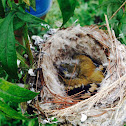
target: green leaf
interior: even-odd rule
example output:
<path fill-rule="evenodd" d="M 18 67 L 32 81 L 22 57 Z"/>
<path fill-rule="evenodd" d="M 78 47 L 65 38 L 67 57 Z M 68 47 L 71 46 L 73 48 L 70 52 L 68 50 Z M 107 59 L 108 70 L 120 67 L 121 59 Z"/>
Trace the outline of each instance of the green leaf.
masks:
<path fill-rule="evenodd" d="M 120 4 L 118 3 L 112 3 L 110 2 L 107 7 L 107 14 L 109 18 L 113 15 L 113 14 L 120 6 Z M 119 12 L 112 18 L 116 19 L 118 15 Z"/>
<path fill-rule="evenodd" d="M 3 7 L 5 10 L 7 0 L 2 0 Z"/>
<path fill-rule="evenodd" d="M 0 114 L 2 114 L 15 119 L 21 119 L 19 120 L 25 119 L 27 119 L 15 110 L 0 100 Z"/>
<path fill-rule="evenodd" d="M 20 29 L 18 28 L 24 27 L 22 26 L 26 23 L 25 22 L 16 17 L 14 17 L 14 24 L 13 22 L 14 27 L 14 31 Z"/>
<path fill-rule="evenodd" d="M 124 24 L 126 24 L 126 11 L 123 15 L 123 16 L 120 22 Z"/>
<path fill-rule="evenodd" d="M 75 8 L 77 4 L 77 0 L 57 0 L 62 14 L 63 19 L 63 23 L 62 26 L 69 20 L 71 16 L 73 16 Z"/>
<path fill-rule="evenodd" d="M 15 45 L 15 39 L 13 31 L 13 19 L 15 14 L 14 12 L 10 12 L 6 18 L 0 23 L 0 61 L 2 66 L 5 70 L 10 76 L 10 77 L 15 78 L 17 78 L 17 59 Z"/>
<path fill-rule="evenodd" d="M 8 6 L 12 9 L 13 4 L 12 0 L 7 0 L 7 2 Z"/>
<path fill-rule="evenodd" d="M 13 84 L 9 82 L 4 80 L 5 79 L 0 78 L 0 97 L 8 101 L 16 102 L 18 103 L 27 101 L 33 99 L 36 95 L 37 97 L 38 93 L 33 92 L 24 88 L 20 87 L 15 84 Z"/>
<path fill-rule="evenodd" d="M 122 18 L 123 14 L 123 9 L 120 9 L 117 14 L 117 19 L 120 20 Z"/>
<path fill-rule="evenodd" d="M 4 17 L 3 19 L 0 19 L 0 24 L 4 21 Z"/>
<path fill-rule="evenodd" d="M 45 23 L 45 21 L 41 19 L 26 12 L 25 12 L 21 6 L 17 7 L 18 6 L 14 5 L 17 12 L 16 15 L 19 19 L 27 23 L 34 24 L 40 24 L 42 28 L 43 27 L 47 29 L 49 29 L 49 25 L 48 25 L 46 21 Z"/>
<path fill-rule="evenodd" d="M 119 26 L 119 30 L 122 32 L 125 37 L 126 37 L 126 10 L 123 14 L 122 18 L 121 18 Z"/>
<path fill-rule="evenodd" d="M 33 24 L 41 23 L 48 24 L 46 22 L 41 19 L 30 14 L 25 12 L 26 13 L 21 12 L 17 12 L 16 14 L 18 18 L 22 20 L 23 21 L 30 23 L 35 23 Z"/>

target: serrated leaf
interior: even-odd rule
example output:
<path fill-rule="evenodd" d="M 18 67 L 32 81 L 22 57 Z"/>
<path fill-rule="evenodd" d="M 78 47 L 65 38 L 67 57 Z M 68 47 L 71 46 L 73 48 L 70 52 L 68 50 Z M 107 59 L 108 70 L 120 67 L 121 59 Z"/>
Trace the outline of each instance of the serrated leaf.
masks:
<path fill-rule="evenodd" d="M 13 31 L 13 19 L 15 14 L 14 12 L 10 12 L 6 18 L 0 23 L 0 61 L 2 66 L 6 71 L 12 78 L 17 78 L 17 61 L 16 52 L 15 43 L 15 39 Z"/>
<path fill-rule="evenodd" d="M 62 26 L 69 20 L 71 16 L 73 16 L 75 8 L 77 4 L 77 0 L 57 0 L 62 14 L 63 20 Z"/>
<path fill-rule="evenodd" d="M 36 95 L 37 97 L 38 93 L 33 92 L 24 88 L 20 87 L 15 84 L 13 84 L 9 82 L 4 80 L 5 79 L 0 78 L 0 97 L 8 101 L 16 102 L 18 103 L 27 101 L 33 99 Z"/>
<path fill-rule="evenodd" d="M 15 110 L 0 100 L 0 113 L 8 117 L 15 118 L 13 119 L 18 119 L 22 120 L 23 119 L 27 119 Z"/>
<path fill-rule="evenodd" d="M 23 21 L 30 23 L 39 24 L 37 23 L 41 23 L 48 24 L 46 22 L 39 18 L 32 15 L 28 13 L 17 12 L 16 14 L 18 18 L 22 20 Z"/>

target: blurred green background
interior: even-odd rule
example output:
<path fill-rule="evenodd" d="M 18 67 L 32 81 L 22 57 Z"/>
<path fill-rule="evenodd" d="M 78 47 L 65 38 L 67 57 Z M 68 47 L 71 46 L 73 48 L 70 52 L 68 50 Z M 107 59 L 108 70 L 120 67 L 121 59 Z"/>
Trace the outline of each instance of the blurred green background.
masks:
<path fill-rule="evenodd" d="M 103 16 L 105 12 L 105 11 L 101 9 L 101 11 L 98 11 L 98 9 L 100 10 L 99 4 L 99 0 L 79 0 L 78 3 L 78 4 L 74 12 L 74 14 L 66 24 L 65 27 L 71 26 L 76 20 L 78 20 L 77 23 L 78 24 L 82 25 L 81 26 L 94 24 L 94 23 L 98 23 L 100 21 L 102 20 L 100 19 L 104 17 Z M 62 16 L 58 5 L 57 0 L 53 0 L 53 2 L 52 6 L 45 19 L 45 21 L 49 24 L 54 28 L 56 28 L 60 26 L 61 26 L 62 22 Z M 97 22 L 97 18 L 98 19 L 100 20 Z"/>
<path fill-rule="evenodd" d="M 96 24 L 101 24 L 105 23 L 105 20 L 104 15 L 107 14 L 108 18 L 110 18 L 114 12 L 118 9 L 125 0 L 78 0 L 78 4 L 74 12 L 74 14 L 66 24 L 65 27 L 69 27 L 69 26 L 73 25 L 73 23 L 78 19 L 77 24 L 80 24 L 82 26 Z M 52 6 L 45 19 L 46 22 L 54 28 L 61 26 L 62 22 L 62 17 L 58 4 L 57 0 L 53 0 Z M 123 12 L 121 8 L 120 10 L 113 19 L 117 20 L 121 19 Z M 110 24 L 112 22 L 111 20 Z M 113 23 L 115 23 L 114 21 Z"/>

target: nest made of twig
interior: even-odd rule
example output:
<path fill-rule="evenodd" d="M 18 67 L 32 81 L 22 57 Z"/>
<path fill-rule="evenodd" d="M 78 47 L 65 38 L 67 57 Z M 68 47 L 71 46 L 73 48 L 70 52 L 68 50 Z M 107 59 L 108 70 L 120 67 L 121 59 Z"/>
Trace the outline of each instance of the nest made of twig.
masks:
<path fill-rule="evenodd" d="M 90 26 L 82 27 L 78 26 L 72 27 L 65 29 L 58 30 L 44 45 L 41 52 L 45 53 L 41 59 L 40 67 L 42 68 L 43 82 L 43 89 L 41 92 L 42 101 L 38 103 L 39 105 L 39 109 L 44 112 L 48 116 L 53 116 L 57 118 L 61 123 L 63 120 L 67 120 L 75 125 L 83 125 L 88 126 L 93 125 L 102 126 L 113 125 L 111 126 L 118 125 L 122 125 L 125 120 L 126 116 L 125 111 L 126 107 L 125 103 L 126 87 L 125 83 L 126 79 L 126 57 L 125 59 L 126 54 L 126 50 L 125 45 L 122 45 L 116 38 L 113 30 L 111 36 L 106 33 L 102 30 L 95 26 Z M 78 102 L 73 98 L 67 96 L 64 85 L 59 79 L 57 70 L 56 65 L 59 65 L 62 61 L 66 60 L 70 60 L 70 59 L 75 53 L 80 54 L 84 54 L 89 56 L 100 64 L 106 66 L 107 73 L 100 85 L 101 85 L 97 93 L 91 97 L 87 99 Z M 82 124 L 81 119 L 82 114 L 85 114 L 88 118 Z"/>

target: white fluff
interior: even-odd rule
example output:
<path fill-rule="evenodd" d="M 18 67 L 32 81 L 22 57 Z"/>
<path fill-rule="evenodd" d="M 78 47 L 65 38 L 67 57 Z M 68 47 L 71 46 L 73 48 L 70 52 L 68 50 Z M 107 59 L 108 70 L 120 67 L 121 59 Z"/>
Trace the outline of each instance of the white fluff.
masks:
<path fill-rule="evenodd" d="M 86 121 L 87 120 L 87 116 L 85 114 L 81 114 L 81 121 L 82 123 Z"/>
<path fill-rule="evenodd" d="M 33 73 L 33 69 L 29 69 L 28 72 L 29 75 L 30 73 L 30 76 L 36 76 L 34 72 Z"/>
<path fill-rule="evenodd" d="M 21 61 L 17 59 L 17 64 L 18 68 L 19 66 L 21 62 Z"/>
<path fill-rule="evenodd" d="M 35 40 L 34 44 L 37 45 L 38 45 L 44 42 L 43 39 L 42 40 L 40 36 L 33 35 L 32 38 L 34 40 Z"/>

